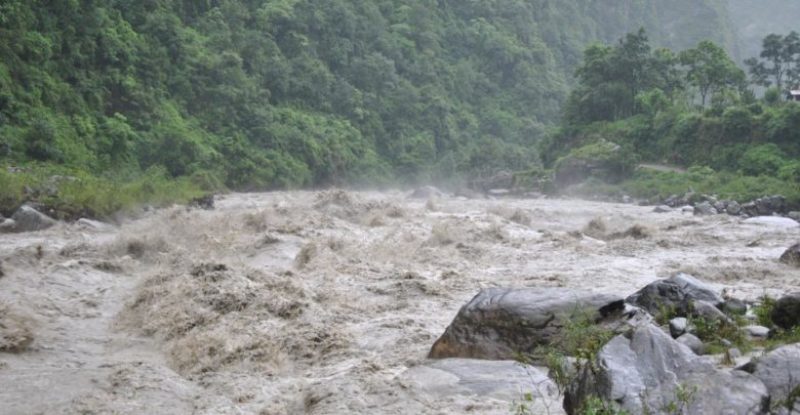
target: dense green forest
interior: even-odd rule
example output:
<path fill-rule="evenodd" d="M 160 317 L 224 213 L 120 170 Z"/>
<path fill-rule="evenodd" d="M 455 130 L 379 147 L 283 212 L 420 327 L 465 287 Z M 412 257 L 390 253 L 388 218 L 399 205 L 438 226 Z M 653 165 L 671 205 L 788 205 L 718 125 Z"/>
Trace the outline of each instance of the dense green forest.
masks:
<path fill-rule="evenodd" d="M 725 0 L 620 0 L 592 1 L 510 0 L 457 1 L 453 0 L 150 0 L 133 2 L 118 0 L 7 0 L 0 3 L 0 163 L 24 167 L 21 173 L 0 172 L 5 194 L 0 196 L 0 211 L 7 211 L 56 174 L 79 177 L 74 205 L 95 205 L 94 212 L 119 208 L 119 183 L 137 186 L 137 198 L 154 198 L 157 193 L 196 194 L 199 188 L 248 190 L 335 185 L 410 183 L 486 175 L 498 170 L 534 171 L 574 143 L 574 135 L 552 130 L 561 123 L 563 106 L 576 129 L 583 125 L 574 117 L 582 110 L 571 90 L 585 91 L 593 79 L 582 59 L 586 45 L 611 42 L 644 26 L 654 46 L 683 50 L 708 39 L 736 56 L 737 44 Z M 659 104 L 649 85 L 624 97 L 615 117 L 642 115 L 640 91 Z M 539 142 L 552 143 L 553 136 L 564 140 L 541 155 Z M 672 86 L 658 85 L 665 96 L 674 102 Z M 118 189 L 97 197 L 92 188 Z M 52 204 L 66 196 L 49 191 Z M 707 91 L 709 101 L 720 97 L 717 90 Z"/>
<path fill-rule="evenodd" d="M 561 128 L 542 142 L 544 161 L 554 168 L 556 183 L 563 187 L 577 184 L 590 176 L 582 188 L 600 193 L 610 191 L 602 184 L 623 182 L 612 191 L 626 191 L 637 196 L 662 198 L 691 191 L 719 194 L 723 197 L 745 200 L 772 194 L 786 195 L 795 206 L 800 202 L 800 103 L 786 101 L 788 90 L 800 82 L 800 36 L 795 31 L 785 35 L 771 34 L 763 39 L 760 57 L 747 59 L 747 72 L 738 66 L 721 47 L 709 41 L 700 42 L 697 46 L 680 52 L 652 48 L 644 30 L 627 35 L 614 45 L 595 45 L 586 49 L 583 61 L 576 73 L 579 82 L 566 103 Z M 641 162 L 662 164 L 670 170 L 682 167 L 689 168 L 688 174 L 635 168 Z M 767 88 L 763 98 L 756 98 L 753 85 Z"/>
<path fill-rule="evenodd" d="M 592 40 L 611 41 L 633 27 L 648 26 L 666 45 L 679 46 L 707 37 L 730 43 L 724 12 L 717 1 L 669 1 L 557 2 L 545 0 L 463 1 L 358 0 L 302 0 L 154 1 L 74 0 L 64 2 L 9 0 L 0 4 L 0 150 L 4 160 L 20 163 L 36 161 L 79 167 L 95 173 L 130 175 L 154 166 L 164 167 L 171 176 L 202 174 L 238 189 L 331 184 L 363 180 L 430 179 L 502 168 L 524 168 L 538 162 L 532 145 L 545 134 L 546 127 L 557 119 L 582 48 Z M 692 16 L 678 13 L 682 5 L 698 12 Z"/>

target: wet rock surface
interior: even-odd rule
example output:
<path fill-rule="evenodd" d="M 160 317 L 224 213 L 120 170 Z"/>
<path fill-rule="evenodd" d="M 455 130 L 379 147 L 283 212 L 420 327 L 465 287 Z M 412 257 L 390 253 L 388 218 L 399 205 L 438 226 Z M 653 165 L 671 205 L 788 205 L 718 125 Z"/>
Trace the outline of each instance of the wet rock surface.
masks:
<path fill-rule="evenodd" d="M 791 409 L 790 408 L 800 409 L 796 404 L 792 404 L 794 400 L 800 401 L 798 394 L 800 390 L 800 344 L 794 344 L 778 348 L 753 361 L 746 369 L 765 384 L 772 398 L 772 405 L 777 408 Z"/>
<path fill-rule="evenodd" d="M 681 273 L 669 278 L 656 281 L 648 285 L 626 299 L 630 303 L 640 307 L 652 314 L 656 315 L 667 309 L 679 316 L 688 316 L 697 303 L 703 302 L 715 306 L 723 304 L 724 300 L 715 290 L 691 275 Z M 714 312 L 704 308 L 705 313 L 714 314 Z"/>
<path fill-rule="evenodd" d="M 794 245 L 789 248 L 781 255 L 780 260 L 783 263 L 796 268 L 800 268 L 800 243 Z"/>
<path fill-rule="evenodd" d="M 558 338 L 564 327 L 570 320 L 584 318 L 596 323 L 606 319 L 627 319 L 623 315 L 625 308 L 622 298 L 618 296 L 555 288 L 535 289 L 507 289 L 495 288 L 482 291 L 461 309 L 445 332 L 432 347 L 429 357 L 434 358 L 456 357 L 486 359 L 513 359 L 523 353 L 529 353 L 538 347 L 548 345 Z"/>
<path fill-rule="evenodd" d="M 589 396 L 596 396 L 632 414 L 659 413 L 672 406 L 683 407 L 686 413 L 697 414 L 765 414 L 769 407 L 769 396 L 766 386 L 757 378 L 744 372 L 723 370 L 698 357 L 687 347 L 671 338 L 659 328 L 651 325 L 645 325 L 634 330 L 628 337 L 621 335 L 614 338 L 600 350 L 593 369 L 585 368 L 570 385 L 565 396 L 564 407 L 568 414 L 577 414 L 579 409 Z M 683 399 L 680 391 L 686 391 L 690 397 Z"/>
<path fill-rule="evenodd" d="M 15 232 L 23 232 L 38 231 L 50 228 L 57 223 L 55 220 L 40 212 L 30 206 L 25 205 L 19 208 L 12 216 L 14 223 L 12 231 Z"/>

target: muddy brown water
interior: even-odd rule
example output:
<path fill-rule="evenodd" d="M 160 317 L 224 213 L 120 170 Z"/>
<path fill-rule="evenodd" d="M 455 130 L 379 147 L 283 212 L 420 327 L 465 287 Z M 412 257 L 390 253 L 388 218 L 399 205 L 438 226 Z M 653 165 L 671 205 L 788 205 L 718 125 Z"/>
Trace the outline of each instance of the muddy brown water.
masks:
<path fill-rule="evenodd" d="M 784 250 L 800 238 L 800 229 L 768 221 L 749 223 L 729 216 L 697 217 L 679 211 L 658 215 L 649 207 L 570 200 L 485 200 L 443 197 L 435 200 L 407 200 L 407 193 L 326 191 L 225 195 L 212 212 L 178 207 L 156 211 L 116 227 L 98 229 L 82 224 L 64 224 L 43 232 L 0 236 L 0 256 L 5 276 L 0 277 L 0 303 L 22 318 L 36 339 L 23 354 L 0 353 L 0 414 L 98 413 L 141 414 L 411 414 L 510 413 L 513 403 L 532 391 L 536 413 L 561 413 L 559 398 L 540 370 L 509 362 L 427 361 L 426 353 L 462 305 L 484 287 L 576 287 L 626 295 L 656 279 L 680 271 L 688 272 L 739 298 L 752 299 L 765 294 L 777 295 L 800 287 L 800 273 L 777 261 Z"/>

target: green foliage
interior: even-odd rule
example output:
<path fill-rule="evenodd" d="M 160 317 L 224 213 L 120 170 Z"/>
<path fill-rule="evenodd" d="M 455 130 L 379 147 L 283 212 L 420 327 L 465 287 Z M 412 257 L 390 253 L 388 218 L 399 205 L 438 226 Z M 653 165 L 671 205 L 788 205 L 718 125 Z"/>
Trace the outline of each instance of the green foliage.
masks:
<path fill-rule="evenodd" d="M 709 353 L 727 352 L 728 348 L 723 341 L 728 341 L 745 353 L 749 351 L 753 348 L 752 342 L 748 340 L 746 335 L 737 324 L 730 322 L 722 321 L 714 319 L 710 320 L 702 318 L 693 317 L 689 319 L 690 325 L 694 327 L 694 334 L 703 341 L 706 346 Z"/>
<path fill-rule="evenodd" d="M 623 170 L 625 180 L 620 186 L 597 183 L 598 179 L 615 184 L 621 177 L 593 177 L 591 184 L 577 185 L 595 195 L 624 193 L 643 198 L 661 198 L 693 191 L 745 202 L 769 194 L 783 194 L 796 206 L 800 202 L 800 104 L 780 102 L 780 89 L 770 89 L 762 102 L 757 101 L 753 93 L 746 90 L 744 76 L 720 46 L 704 40 L 694 48 L 675 54 L 668 51 L 653 51 L 642 31 L 623 38 L 616 46 L 593 45 L 586 49 L 583 62 L 578 71 L 579 84 L 574 90 L 564 110 L 565 117 L 562 127 L 540 143 L 540 152 L 543 162 L 556 168 L 577 154 L 600 153 L 591 145 L 606 137 L 623 148 L 627 164 L 642 162 L 679 167 L 705 166 L 712 169 L 690 169 L 689 173 Z M 765 56 L 777 53 L 795 53 L 795 35 L 770 39 L 777 51 L 765 51 Z M 793 63 L 782 62 L 786 76 L 798 72 Z M 690 105 L 698 96 L 701 106 Z"/>
<path fill-rule="evenodd" d="M 710 41 L 703 41 L 695 48 L 689 49 L 680 53 L 679 58 L 680 63 L 686 67 L 686 77 L 688 84 L 697 90 L 701 98 L 701 106 L 705 107 L 708 99 L 724 92 L 728 89 L 739 89 L 745 84 L 745 75 L 728 56 L 725 50 Z"/>
<path fill-rule="evenodd" d="M 172 179 L 163 168 L 152 168 L 139 175 L 123 180 L 97 177 L 84 171 L 58 167 L 43 166 L 31 167 L 19 172 L 9 172 L 4 166 L 0 173 L 0 184 L 4 190 L 0 199 L 0 212 L 8 216 L 25 202 L 35 202 L 44 206 L 47 211 L 51 211 L 60 219 L 76 219 L 81 217 L 108 218 L 118 212 L 126 212 L 145 204 L 161 207 L 176 203 L 185 203 L 194 198 L 203 195 L 204 191 L 187 178 Z"/>
<path fill-rule="evenodd" d="M 740 163 L 740 167 L 745 174 L 752 176 L 764 175 L 771 176 L 776 176 L 778 172 L 782 169 L 787 162 L 785 155 L 778 146 L 772 143 L 768 143 L 748 149 L 742 156 Z"/>
<path fill-rule="evenodd" d="M 627 415 L 628 412 L 620 409 L 613 403 L 604 401 L 595 396 L 591 396 L 586 400 L 578 411 L 579 415 Z"/>
<path fill-rule="evenodd" d="M 132 177 L 151 167 L 163 167 L 173 178 L 208 172 L 229 187 L 249 190 L 352 183 L 379 184 L 391 180 L 448 180 L 455 176 L 490 173 L 499 169 L 526 170 L 542 167 L 534 144 L 546 134 L 547 127 L 558 120 L 582 48 L 591 40 L 613 41 L 627 27 L 647 26 L 665 46 L 683 47 L 707 37 L 732 47 L 733 34 L 724 23 L 725 10 L 714 1 L 679 0 L 669 8 L 654 0 L 616 5 L 514 0 L 487 2 L 384 0 L 234 0 L 222 2 L 183 2 L 75 1 L 51 3 L 10 0 L 0 3 L 0 159 L 20 165 L 37 161 L 82 169 L 98 176 L 112 172 Z M 635 89 L 649 84 L 630 63 L 670 61 L 668 54 L 648 53 L 642 36 L 632 35 L 620 52 L 617 79 L 633 74 Z M 613 82 L 607 87 L 625 96 L 627 107 L 640 107 L 636 91 L 623 91 Z M 663 108 L 663 101 L 651 96 L 647 108 Z M 699 15 L 674 12 L 682 7 L 693 7 Z M 679 38 L 665 28 L 667 22 L 680 30 Z"/>
<path fill-rule="evenodd" d="M 683 194 L 691 190 L 703 194 L 716 194 L 720 199 L 735 200 L 742 203 L 751 201 L 764 196 L 779 194 L 784 195 L 791 204 L 800 203 L 800 189 L 778 178 L 765 176 L 756 177 L 752 176 L 743 176 L 739 174 L 730 172 L 716 172 L 707 168 L 694 168 L 689 172 L 685 173 L 677 172 L 663 172 L 648 170 L 639 170 L 631 177 L 609 191 L 620 190 L 632 196 L 648 199 L 655 198 L 664 199 L 672 195 Z"/>
<path fill-rule="evenodd" d="M 753 312 L 757 319 L 758 324 L 764 327 L 771 328 L 775 326 L 771 319 L 771 315 L 774 308 L 776 304 L 776 300 L 764 294 L 760 299 L 759 303 L 753 307 Z"/>

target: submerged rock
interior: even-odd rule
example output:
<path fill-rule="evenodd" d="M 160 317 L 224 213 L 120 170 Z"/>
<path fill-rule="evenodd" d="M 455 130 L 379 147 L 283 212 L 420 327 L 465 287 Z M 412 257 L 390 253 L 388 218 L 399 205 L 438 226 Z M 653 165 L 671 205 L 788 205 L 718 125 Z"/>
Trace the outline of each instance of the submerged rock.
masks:
<path fill-rule="evenodd" d="M 482 291 L 461 309 L 445 332 L 434 344 L 429 354 L 430 358 L 442 358 L 455 357 L 504 360 L 518 358 L 520 353 L 529 353 L 538 347 L 548 345 L 556 341 L 567 323 L 572 319 L 585 318 L 593 322 L 624 322 L 632 314 L 626 314 L 626 308 L 621 297 L 557 288 L 525 289 L 513 289 L 491 288 Z"/>
<path fill-rule="evenodd" d="M 206 194 L 208 195 L 201 196 L 193 199 L 189 202 L 189 206 L 192 207 L 199 208 L 205 210 L 213 210 L 215 206 L 215 199 L 213 194 Z"/>
<path fill-rule="evenodd" d="M 659 205 L 661 206 L 657 206 L 654 210 L 655 213 L 669 213 L 673 211 L 673 210 L 670 206 L 664 205 Z"/>
<path fill-rule="evenodd" d="M 779 228 L 792 229 L 796 228 L 800 228 L 800 224 L 792 219 L 783 217 L 775 216 L 757 216 L 744 220 L 744 223 L 756 225 L 769 226 Z"/>
<path fill-rule="evenodd" d="M 567 389 L 564 401 L 564 408 L 568 414 L 576 414 L 589 397 L 595 396 L 631 414 L 660 413 L 672 405 L 682 406 L 687 414 L 764 414 L 769 408 L 769 397 L 766 386 L 756 377 L 741 371 L 730 371 L 718 369 L 711 363 L 693 353 L 688 347 L 673 339 L 659 328 L 652 325 L 642 325 L 627 336 L 620 335 L 614 338 L 599 351 L 593 365 L 586 365 Z"/>

